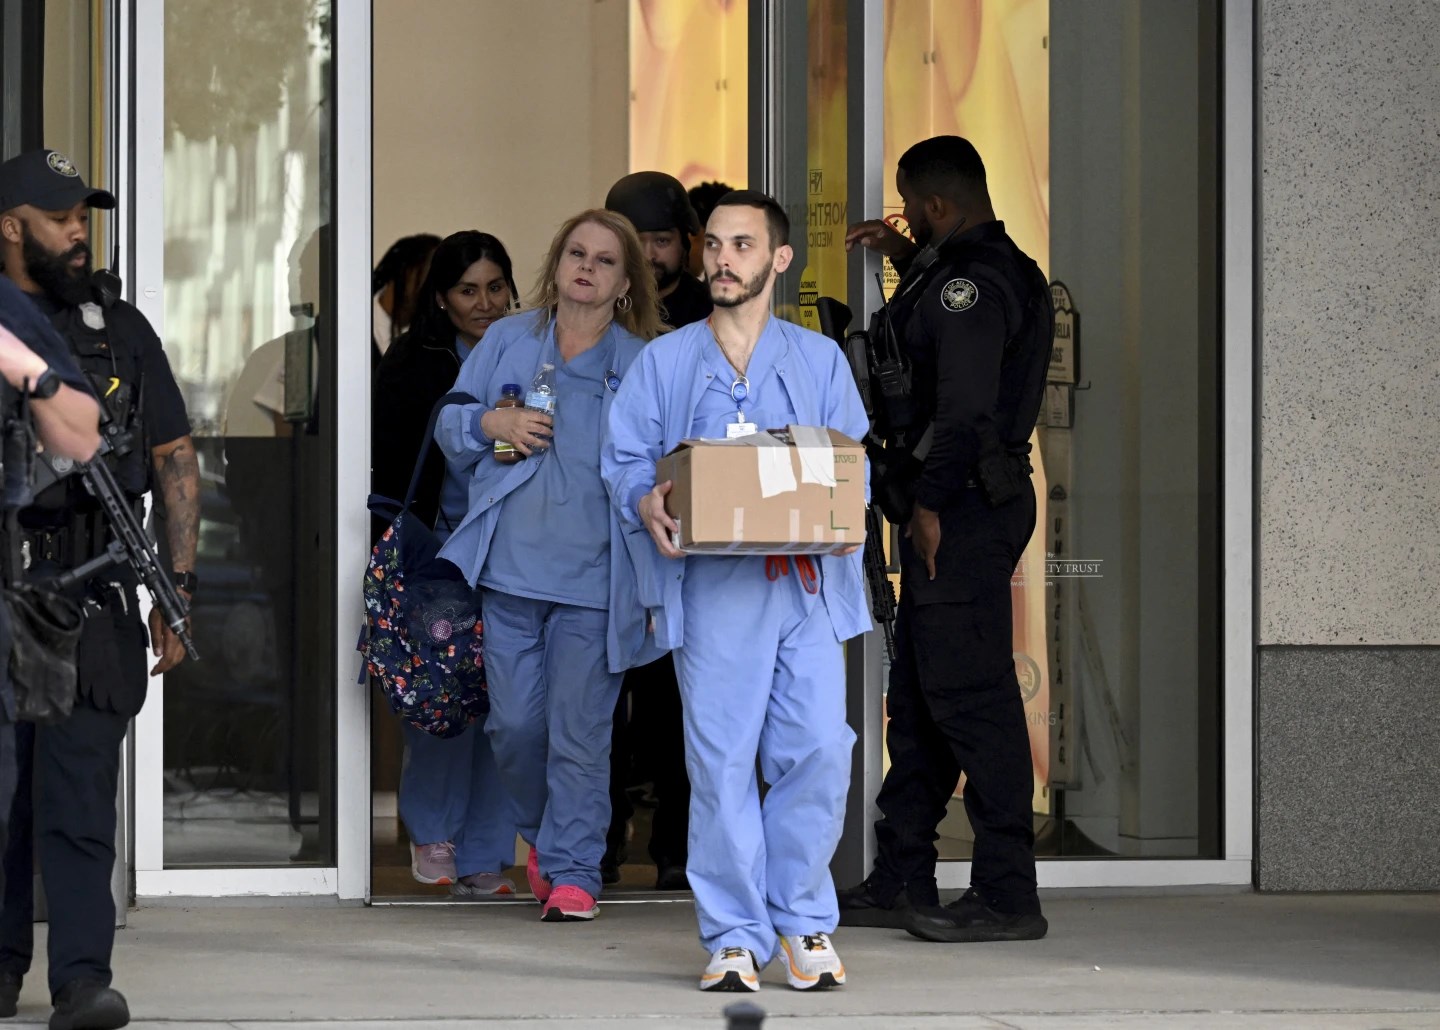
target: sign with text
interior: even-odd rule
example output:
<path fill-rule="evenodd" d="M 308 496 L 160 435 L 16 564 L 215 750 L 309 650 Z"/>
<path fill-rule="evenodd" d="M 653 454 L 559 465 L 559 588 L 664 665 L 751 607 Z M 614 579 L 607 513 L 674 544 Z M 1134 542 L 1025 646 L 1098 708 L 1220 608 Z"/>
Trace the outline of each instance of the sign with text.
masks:
<path fill-rule="evenodd" d="M 1077 382 L 1079 363 L 1079 316 L 1075 308 L 1068 288 L 1058 280 L 1050 284 L 1054 312 L 1053 349 L 1047 375 L 1048 382 L 1074 386 Z"/>

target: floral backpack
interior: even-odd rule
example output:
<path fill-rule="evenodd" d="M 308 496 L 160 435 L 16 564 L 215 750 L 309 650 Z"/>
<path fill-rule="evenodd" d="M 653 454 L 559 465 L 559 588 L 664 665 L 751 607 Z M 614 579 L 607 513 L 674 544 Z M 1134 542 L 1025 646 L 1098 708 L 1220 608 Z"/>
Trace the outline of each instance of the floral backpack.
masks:
<path fill-rule="evenodd" d="M 438 557 L 439 543 L 432 530 L 413 514 L 411 508 L 439 414 L 447 404 L 476 402 L 469 394 L 451 393 L 440 399 L 432 410 L 426 434 L 403 502 L 372 495 L 369 500 L 370 511 L 393 519 L 373 548 L 363 583 L 366 619 L 357 648 L 365 658 L 360 680 L 372 676 L 393 711 L 416 727 L 441 738 L 455 737 L 489 713 L 483 657 L 480 591 L 469 586 L 457 566 Z"/>

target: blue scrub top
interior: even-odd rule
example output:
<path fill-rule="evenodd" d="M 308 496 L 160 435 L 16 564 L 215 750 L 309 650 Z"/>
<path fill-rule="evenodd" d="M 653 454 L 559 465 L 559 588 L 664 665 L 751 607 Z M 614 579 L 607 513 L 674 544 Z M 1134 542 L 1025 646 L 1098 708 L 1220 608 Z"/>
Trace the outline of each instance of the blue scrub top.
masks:
<path fill-rule="evenodd" d="M 468 509 L 468 488 L 470 477 L 469 471 L 458 473 L 448 461 L 441 487 L 439 510 L 435 527 L 436 538 L 443 543 L 464 517 Z M 457 335 L 454 345 L 457 357 L 462 365 L 473 348 Z"/>
<path fill-rule="evenodd" d="M 727 435 L 726 425 L 736 423 L 738 411 L 743 410 L 746 422 L 753 423 L 761 430 L 784 428 L 798 421 L 775 367 L 780 341 L 776 334 L 763 330 L 748 364 L 749 397 L 741 404 L 737 404 L 731 393 L 737 374 L 712 336 L 702 349 L 706 372 L 712 376 L 696 407 L 690 437 L 724 439 Z"/>
<path fill-rule="evenodd" d="M 617 348 L 614 328 L 594 347 L 565 363 L 559 360 L 553 321 L 549 327 L 545 359 L 555 365 L 556 407 L 553 439 L 548 451 L 525 460 L 541 462 L 534 474 L 506 497 L 478 582 L 484 587 L 528 598 L 602 609 L 609 607 L 609 498 L 600 475 L 600 451 L 604 428 L 604 404 L 607 377 L 616 366 Z"/>

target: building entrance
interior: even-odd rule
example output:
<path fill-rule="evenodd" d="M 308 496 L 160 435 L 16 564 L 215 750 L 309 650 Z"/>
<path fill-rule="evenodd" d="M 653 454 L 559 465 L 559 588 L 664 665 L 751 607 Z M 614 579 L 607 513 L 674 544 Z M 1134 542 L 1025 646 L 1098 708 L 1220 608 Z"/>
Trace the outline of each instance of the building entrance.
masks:
<path fill-rule="evenodd" d="M 905 229 L 892 172 L 900 152 L 923 137 L 955 133 L 970 138 L 985 157 L 994 207 L 1010 234 L 1053 278 L 1067 336 L 1032 443 L 1041 519 L 1013 580 L 1014 650 L 1030 734 L 1038 853 L 1048 859 L 1143 857 L 1185 862 L 1239 853 L 1221 842 L 1216 471 L 1218 459 L 1214 190 L 1219 22 L 1205 4 L 1182 4 L 1132 26 L 1121 6 L 1104 4 L 1081 24 L 1042 0 L 972 3 L 841 0 L 721 4 L 700 0 L 604 0 L 582 7 L 478 2 L 414 5 L 377 0 L 374 7 L 374 258 L 402 237 L 477 228 L 504 241 L 524 295 L 555 227 L 571 213 L 601 204 L 611 184 L 631 170 L 663 170 L 691 187 L 714 181 L 772 191 L 790 213 L 796 257 L 778 290 L 780 315 L 819 330 L 816 300 L 825 295 L 848 302 L 858 329 L 896 280 L 892 269 L 845 254 L 845 225 L 881 212 Z M 853 882 L 868 872 L 873 803 L 884 768 L 884 665 L 875 639 L 849 645 L 850 721 L 861 738 L 837 878 Z M 402 804 L 404 739 L 391 714 L 372 709 L 373 898 L 446 893 L 414 882 Z M 616 891 L 654 890 L 656 871 L 647 852 L 657 800 L 653 756 L 680 728 L 650 719 L 641 694 L 620 711 L 633 745 L 617 762 L 617 798 L 633 803 Z M 944 886 L 965 884 L 972 837 L 958 784 L 938 841 Z M 1174 145 L 1148 151 L 1123 142 L 1172 132 Z M 1087 879 L 1056 862 L 1041 882 Z M 1164 346 L 1142 328 L 1168 311 Z M 1191 218 L 1161 223 L 1179 193 Z M 534 40 L 545 40 L 546 61 L 534 61 Z M 1175 439 L 1160 453 L 1141 440 Z M 1135 107 L 1133 96 L 1165 100 Z"/>

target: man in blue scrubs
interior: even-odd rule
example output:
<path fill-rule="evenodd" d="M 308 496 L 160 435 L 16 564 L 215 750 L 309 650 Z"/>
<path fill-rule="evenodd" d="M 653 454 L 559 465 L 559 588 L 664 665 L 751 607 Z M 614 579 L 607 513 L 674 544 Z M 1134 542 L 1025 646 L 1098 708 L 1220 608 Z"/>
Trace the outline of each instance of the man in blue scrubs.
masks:
<path fill-rule="evenodd" d="M 675 331 L 641 352 L 612 406 L 601 471 L 623 521 L 646 527 L 661 559 L 648 586 L 657 644 L 673 649 L 683 697 L 687 767 L 692 786 L 687 874 L 696 899 L 702 944 L 712 956 L 699 984 L 702 990 L 758 990 L 760 969 L 783 950 L 788 982 L 798 990 L 843 985 L 846 973 L 829 939 L 839 916 L 828 866 L 841 832 L 854 735 L 846 723 L 842 641 L 870 629 L 858 549 L 828 556 L 682 556 L 670 541 L 675 525 L 663 506 L 672 484 L 655 482 L 655 461 L 685 438 L 729 438 L 789 424 L 826 426 L 860 439 L 867 427 L 863 406 L 841 352 L 830 339 L 770 316 L 775 277 L 791 263 L 788 219 L 772 197 L 738 190 L 720 200 L 705 229 L 705 267 L 715 308 L 712 318 Z M 755 774 L 756 754 L 769 789 L 762 810 Z"/>

